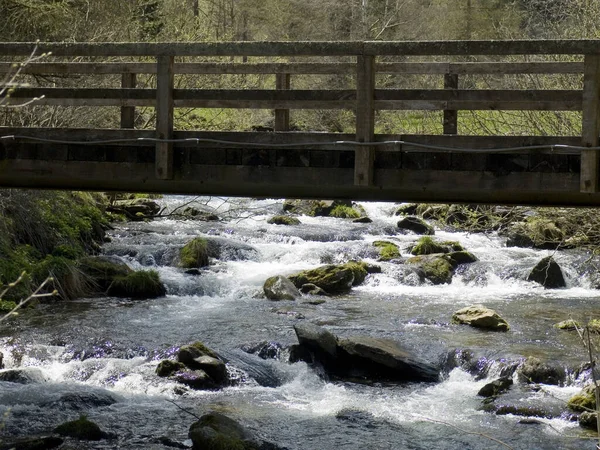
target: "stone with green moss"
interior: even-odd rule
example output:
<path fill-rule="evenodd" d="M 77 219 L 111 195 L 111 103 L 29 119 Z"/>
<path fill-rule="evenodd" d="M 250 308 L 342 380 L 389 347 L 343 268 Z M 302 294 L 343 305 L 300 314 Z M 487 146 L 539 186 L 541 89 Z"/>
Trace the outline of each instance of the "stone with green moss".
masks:
<path fill-rule="evenodd" d="M 443 253 L 448 253 L 449 249 L 447 246 L 437 242 L 429 236 L 422 236 L 411 249 L 411 254 L 416 255 L 425 255 Z"/>
<path fill-rule="evenodd" d="M 573 331 L 577 329 L 582 327 L 578 321 L 572 319 L 568 319 L 554 324 L 555 329 L 556 328 L 562 330 L 569 331 Z"/>
<path fill-rule="evenodd" d="M 301 295 L 296 286 L 287 278 L 281 275 L 276 275 L 278 276 L 269 277 L 265 282 L 263 286 L 263 290 L 267 299 L 275 301 L 288 300 L 294 300 L 300 297 Z"/>
<path fill-rule="evenodd" d="M 179 267 L 184 268 L 192 268 L 207 267 L 209 264 L 209 255 L 208 242 L 205 238 L 197 237 L 188 242 L 179 252 Z"/>
<path fill-rule="evenodd" d="M 158 272 L 153 269 L 148 271 L 137 271 L 122 277 L 116 277 L 106 293 L 111 296 L 122 297 L 136 299 L 149 299 L 166 296 L 166 288 L 160 279 Z"/>
<path fill-rule="evenodd" d="M 600 334 L 600 319 L 592 319 L 588 322 L 587 327 L 590 332 L 598 334 Z"/>
<path fill-rule="evenodd" d="M 594 431 L 598 431 L 597 412 L 585 411 L 579 415 L 578 422 L 580 427 Z"/>
<path fill-rule="evenodd" d="M 353 272 L 354 278 L 352 285 L 355 286 L 362 284 L 366 278 L 369 272 L 369 265 L 362 261 L 349 261 L 342 266 L 348 268 Z"/>
<path fill-rule="evenodd" d="M 401 220 L 397 223 L 397 227 L 402 230 L 412 231 L 413 233 L 421 235 L 434 235 L 435 233 L 434 228 L 423 220 L 417 217 L 411 216 L 407 216 Z"/>
<path fill-rule="evenodd" d="M 424 277 L 434 284 L 447 284 L 451 283 L 454 272 L 454 266 L 447 258 L 433 255 L 425 255 L 421 256 L 415 256 L 407 260 L 406 264 L 419 266 L 422 272 Z"/>
<path fill-rule="evenodd" d="M 177 354 L 177 361 L 186 364 L 192 364 L 195 359 L 206 355 L 214 358 L 218 358 L 217 354 L 200 341 L 198 341 L 191 344 L 182 346 L 179 350 Z"/>
<path fill-rule="evenodd" d="M 387 241 L 374 241 L 373 244 L 379 251 L 379 261 L 388 261 L 400 258 L 401 254 L 398 246 L 394 243 Z"/>
<path fill-rule="evenodd" d="M 13 301 L 9 301 L 0 299 L 0 314 L 4 314 L 8 313 L 17 307 L 17 303 Z"/>
<path fill-rule="evenodd" d="M 158 365 L 155 372 L 160 377 L 167 377 L 171 376 L 177 372 L 181 370 L 185 369 L 186 366 L 182 363 L 177 361 L 167 360 L 162 360 Z"/>
<path fill-rule="evenodd" d="M 62 436 L 70 437 L 81 440 L 94 441 L 98 441 L 107 437 L 107 434 L 101 430 L 99 426 L 93 422 L 89 421 L 85 416 L 81 416 L 79 419 L 64 423 L 55 428 L 54 432 Z"/>
<path fill-rule="evenodd" d="M 352 268 L 344 265 L 326 265 L 314 269 L 303 271 L 295 275 L 287 277 L 299 290 L 304 284 L 314 284 L 326 292 L 331 295 L 343 294 L 349 292 L 353 286 L 355 274 Z"/>
<path fill-rule="evenodd" d="M 194 449 L 211 450 L 258 450 L 261 445 L 248 430 L 232 419 L 219 413 L 213 412 L 203 416 L 196 422 L 192 424 L 189 430 L 188 436 L 192 441 Z"/>
<path fill-rule="evenodd" d="M 350 206 L 342 205 L 336 205 L 332 210 L 329 215 L 330 217 L 343 218 L 353 219 L 357 219 L 361 217 L 360 213 L 354 209 Z"/>
<path fill-rule="evenodd" d="M 456 251 L 448 253 L 445 257 L 453 266 L 457 266 L 463 264 L 470 264 L 479 260 L 472 253 L 465 251 Z"/>
<path fill-rule="evenodd" d="M 573 396 L 568 400 L 567 405 L 571 410 L 577 412 L 592 411 L 596 409 L 596 405 L 595 392 L 593 385 L 588 385 L 583 388 L 581 392 Z"/>
<path fill-rule="evenodd" d="M 274 216 L 267 221 L 267 223 L 271 224 L 280 225 L 298 225 L 301 223 L 300 220 L 294 217 L 290 216 L 280 215 L 276 215 L 278 216 Z"/>

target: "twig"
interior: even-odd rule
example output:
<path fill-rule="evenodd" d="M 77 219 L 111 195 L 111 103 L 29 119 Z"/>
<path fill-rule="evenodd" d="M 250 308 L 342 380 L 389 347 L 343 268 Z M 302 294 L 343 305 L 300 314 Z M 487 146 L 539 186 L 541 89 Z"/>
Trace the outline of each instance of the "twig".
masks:
<path fill-rule="evenodd" d="M 166 399 L 166 401 L 172 404 L 182 411 L 194 417 L 199 420 L 201 419 L 200 417 L 186 409 L 177 404 L 176 402 L 168 399 Z"/>
<path fill-rule="evenodd" d="M 485 438 L 497 443 L 511 450 L 515 450 L 515 448 L 504 442 L 498 439 L 486 434 L 479 432 L 469 431 L 461 428 L 457 426 L 443 421 L 432 419 L 423 416 L 423 419 L 430 422 L 444 425 L 455 429 L 466 434 L 477 435 Z"/>

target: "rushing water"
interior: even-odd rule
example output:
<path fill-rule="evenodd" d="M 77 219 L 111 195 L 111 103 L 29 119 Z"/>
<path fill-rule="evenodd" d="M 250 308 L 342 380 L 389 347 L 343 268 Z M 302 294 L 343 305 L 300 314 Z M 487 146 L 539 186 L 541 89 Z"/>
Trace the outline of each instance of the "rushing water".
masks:
<path fill-rule="evenodd" d="M 554 256 L 567 276 L 568 289 L 548 290 L 525 280 L 530 269 L 551 252 L 507 247 L 499 236 L 435 231 L 439 239 L 457 240 L 480 260 L 459 270 L 450 285 L 436 286 L 420 284 L 398 264 L 380 263 L 384 272 L 371 275 L 348 295 L 329 299 L 321 306 L 301 302 L 270 302 L 261 296 L 263 283 L 269 276 L 290 273 L 322 264 L 357 259 L 375 262 L 377 255 L 371 242 L 380 239 L 394 240 L 404 250 L 419 237 L 397 233 L 393 204 L 372 203 L 363 205 L 374 222 L 360 225 L 343 219 L 302 217 L 300 226 L 267 225 L 267 219 L 281 209 L 281 201 L 243 200 L 243 208 L 254 213 L 246 219 L 230 211 L 228 220 L 209 222 L 162 219 L 149 223 L 129 223 L 117 226 L 103 252 L 121 257 L 134 268 L 156 268 L 169 289 L 167 298 L 145 301 L 99 298 L 43 305 L 2 326 L 0 345 L 7 368 L 33 366 L 40 369 L 43 382 L 30 385 L 0 382 L 0 412 L 4 413 L 2 434 L 9 437 L 48 433 L 54 426 L 83 414 L 114 435 L 113 439 L 76 448 L 161 449 L 160 437 L 187 444 L 187 431 L 194 418 L 182 408 L 198 416 L 210 410 L 220 411 L 242 422 L 262 438 L 292 449 L 484 449 L 507 448 L 483 435 L 502 440 L 516 449 L 593 449 L 589 434 L 570 421 L 563 403 L 581 388 L 583 377 L 576 379 L 571 370 L 565 387 L 545 386 L 540 390 L 515 384 L 508 398 L 520 405 L 542 406 L 555 414 L 534 424 L 520 422 L 521 417 L 495 415 L 482 411 L 478 389 L 499 375 L 501 368 L 533 355 L 566 368 L 577 368 L 587 359 L 576 334 L 555 330 L 552 324 L 570 317 L 584 321 L 600 316 L 597 306 L 600 296 L 585 274 L 587 255 L 576 252 L 558 252 Z M 366 335 L 395 339 L 430 363 L 442 363 L 451 349 L 470 349 L 479 359 L 479 372 L 456 368 L 444 374 L 443 382 L 433 384 L 357 384 L 326 381 L 304 363 L 287 364 L 284 349 L 281 358 L 264 360 L 240 350 L 243 345 L 266 341 L 279 342 L 283 348 L 296 342 L 293 325 L 302 319 L 322 325 L 341 336 Z M 180 345 L 201 340 L 228 360 L 242 382 L 218 392 L 192 391 L 154 374 L 158 361 L 173 354 Z M 176 250 L 197 235 L 209 235 L 233 244 L 211 268 L 197 277 L 167 264 Z M 469 327 L 449 324 L 452 313 L 461 307 L 480 303 L 495 309 L 512 325 L 509 333 L 485 333 Z M 170 196 L 161 201 L 171 209 L 190 199 Z"/>

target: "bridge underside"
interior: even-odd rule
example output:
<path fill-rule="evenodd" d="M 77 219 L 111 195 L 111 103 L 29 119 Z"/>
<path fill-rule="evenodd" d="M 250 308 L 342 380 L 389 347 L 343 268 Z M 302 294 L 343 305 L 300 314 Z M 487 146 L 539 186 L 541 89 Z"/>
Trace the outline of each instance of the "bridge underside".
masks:
<path fill-rule="evenodd" d="M 169 180 L 158 179 L 155 174 L 155 144 L 147 141 L 105 144 L 82 144 L 66 143 L 85 136 L 87 140 L 122 139 L 127 130 L 40 130 L 3 128 L 0 135 L 24 135 L 62 141 L 58 143 L 37 142 L 21 139 L 0 139 L 0 185 L 6 187 L 56 189 L 176 193 L 202 195 L 239 196 L 283 198 L 318 198 L 389 201 L 514 204 L 557 206 L 600 206 L 600 194 L 580 193 L 580 157 L 578 153 L 542 151 L 502 154 L 483 151 L 466 153 L 426 151 L 407 144 L 378 146 L 375 155 L 374 186 L 354 186 L 354 149 L 348 146 L 324 143 L 342 140 L 354 140 L 354 135 L 285 133 L 201 133 L 203 138 L 220 140 L 271 144 L 286 142 L 286 135 L 294 134 L 294 139 L 323 142 L 301 148 L 245 147 L 221 143 L 189 142 L 174 144 L 174 178 Z M 499 137 L 451 136 L 379 136 L 378 141 L 399 140 L 415 143 L 480 149 L 527 145 L 565 144 L 579 145 L 580 137 Z M 175 132 L 175 140 L 198 136 L 199 132 Z"/>

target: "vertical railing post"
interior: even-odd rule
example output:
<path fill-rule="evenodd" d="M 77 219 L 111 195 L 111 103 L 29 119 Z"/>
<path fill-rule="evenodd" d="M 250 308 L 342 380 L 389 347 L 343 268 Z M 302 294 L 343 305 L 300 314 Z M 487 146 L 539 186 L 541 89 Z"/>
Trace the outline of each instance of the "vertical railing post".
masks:
<path fill-rule="evenodd" d="M 458 132 L 457 126 L 458 112 L 457 110 L 443 110 L 443 135 L 456 135 Z M 458 74 L 446 73 L 444 76 L 444 89 L 449 89 L 453 90 L 458 89 Z"/>
<path fill-rule="evenodd" d="M 274 131 L 289 131 L 290 121 L 290 113 L 289 109 L 275 109 L 275 122 Z M 290 84 L 290 74 L 284 73 L 276 73 L 276 90 L 289 90 L 291 85 Z"/>
<path fill-rule="evenodd" d="M 157 139 L 172 139 L 173 135 L 173 117 L 174 103 L 173 99 L 174 79 L 174 56 L 157 56 L 157 78 L 156 101 L 156 135 Z M 157 142 L 156 147 L 155 173 L 158 179 L 173 179 L 173 144 L 166 142 Z"/>
<path fill-rule="evenodd" d="M 135 124 L 135 106 L 121 106 L 121 112 L 120 127 L 126 129 L 133 129 Z M 136 88 L 136 73 L 122 73 L 121 82 L 121 88 L 126 89 L 132 88 Z"/>
<path fill-rule="evenodd" d="M 584 78 L 583 95 L 582 118 L 582 147 L 596 147 L 599 145 L 600 125 L 600 55 L 586 55 L 584 63 Z M 580 192 L 593 193 L 598 192 L 599 154 L 597 150 L 581 150 L 581 157 L 580 186 Z"/>
<path fill-rule="evenodd" d="M 374 138 L 374 103 L 375 81 L 375 57 L 371 55 L 361 55 L 357 57 L 357 72 L 356 87 L 357 91 L 356 102 L 356 140 L 359 142 L 372 142 Z M 360 186 L 370 186 L 374 184 L 374 164 L 375 148 L 371 146 L 361 146 L 356 148 L 355 155 L 354 184 Z"/>

